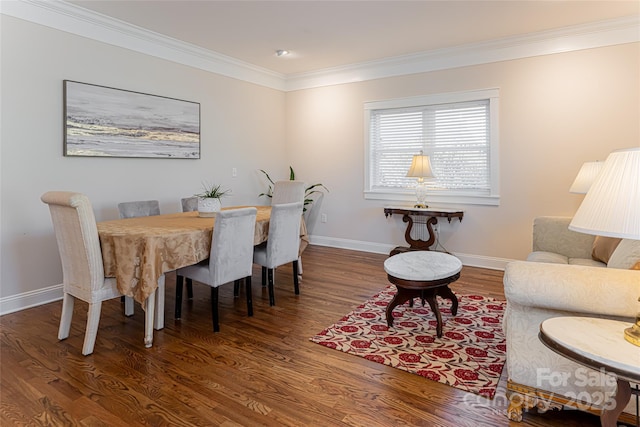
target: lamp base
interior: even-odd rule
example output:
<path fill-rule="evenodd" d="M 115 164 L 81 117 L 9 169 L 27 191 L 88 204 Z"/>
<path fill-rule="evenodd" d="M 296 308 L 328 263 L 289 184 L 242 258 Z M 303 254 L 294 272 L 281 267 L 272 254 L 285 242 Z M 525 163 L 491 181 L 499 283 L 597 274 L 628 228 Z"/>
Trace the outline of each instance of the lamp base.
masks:
<path fill-rule="evenodd" d="M 634 325 L 630 328 L 626 328 L 624 332 L 624 338 L 629 342 L 637 346 L 640 346 L 640 317 L 636 317 L 636 321 Z"/>
<path fill-rule="evenodd" d="M 428 208 L 428 205 L 424 204 L 421 204 L 419 203 L 414 205 L 414 208 Z"/>

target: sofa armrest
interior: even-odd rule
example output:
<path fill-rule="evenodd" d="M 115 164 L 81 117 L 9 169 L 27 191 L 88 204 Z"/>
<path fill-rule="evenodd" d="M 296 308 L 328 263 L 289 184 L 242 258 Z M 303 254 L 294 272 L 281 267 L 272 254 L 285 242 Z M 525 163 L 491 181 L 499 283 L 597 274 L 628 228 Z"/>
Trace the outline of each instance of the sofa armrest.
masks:
<path fill-rule="evenodd" d="M 590 259 L 595 236 L 569 230 L 568 227 L 571 221 L 572 217 L 560 217 L 542 216 L 534 219 L 533 230 L 533 252 L 538 251 L 555 253 L 563 255 L 569 258 L 585 258 Z"/>
<path fill-rule="evenodd" d="M 632 322 L 639 309 L 638 299 L 640 295 L 640 271 L 613 269 L 587 266 L 555 264 L 515 261 L 506 265 L 504 277 L 504 289 L 507 303 L 512 302 L 520 305 L 554 310 L 596 315 L 627 318 Z"/>

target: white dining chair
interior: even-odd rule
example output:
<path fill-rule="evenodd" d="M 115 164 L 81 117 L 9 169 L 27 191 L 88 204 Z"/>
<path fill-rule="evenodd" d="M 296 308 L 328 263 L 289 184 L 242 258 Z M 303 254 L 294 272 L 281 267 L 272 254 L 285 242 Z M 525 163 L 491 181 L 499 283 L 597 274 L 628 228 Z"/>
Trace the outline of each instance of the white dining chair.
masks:
<path fill-rule="evenodd" d="M 281 181 L 275 181 L 274 186 L 271 204 L 273 205 L 277 204 L 292 203 L 301 201 L 304 204 L 305 198 L 306 185 L 303 181 L 293 180 L 283 180 Z M 301 253 L 299 253 L 298 260 L 298 277 L 301 278 L 303 273 Z M 303 204 L 303 214 L 304 212 L 304 206 Z"/>
<path fill-rule="evenodd" d="M 198 209 L 198 197 L 193 197 L 182 198 L 181 201 L 182 211 L 185 212 L 190 212 L 197 211 Z"/>
<path fill-rule="evenodd" d="M 149 200 L 145 201 L 138 201 L 122 202 L 118 204 L 119 217 L 122 219 L 139 217 L 160 215 L 159 201 L 155 200 Z M 165 275 L 161 275 L 158 280 L 158 290 L 155 297 L 154 325 L 154 329 L 161 330 L 164 326 Z M 125 313 L 128 317 L 134 315 L 134 301 L 132 297 L 124 296 Z"/>
<path fill-rule="evenodd" d="M 82 351 L 83 356 L 93 353 L 99 324 L 102 301 L 120 297 L 115 278 L 105 278 L 102 255 L 94 213 L 89 199 L 83 194 L 70 192 L 52 191 L 42 195 L 41 200 L 49 206 L 63 271 L 63 303 L 58 335 L 59 340 L 67 339 L 69 335 L 75 299 L 79 299 L 88 303 L 87 323 Z"/>
<path fill-rule="evenodd" d="M 216 214 L 209 258 L 203 262 L 177 270 L 175 310 L 175 319 L 181 319 L 181 313 L 183 277 L 211 286 L 211 300 L 213 328 L 214 332 L 220 332 L 218 303 L 219 295 L 218 288 L 224 284 L 234 281 L 234 296 L 237 296 L 239 281 L 244 279 L 246 287 L 246 296 L 248 316 L 253 316 L 251 281 L 255 228 L 257 212 L 256 208 L 251 207 L 246 208 L 223 210 Z"/>
<path fill-rule="evenodd" d="M 292 203 L 272 205 L 267 241 L 255 247 L 253 261 L 257 264 L 262 266 L 262 284 L 265 285 L 265 275 L 268 282 L 269 302 L 271 306 L 275 305 L 274 286 L 274 271 L 276 267 L 292 262 L 293 268 L 294 292 L 299 295 L 298 261 L 300 241 L 300 225 L 302 217 L 303 202 Z"/>

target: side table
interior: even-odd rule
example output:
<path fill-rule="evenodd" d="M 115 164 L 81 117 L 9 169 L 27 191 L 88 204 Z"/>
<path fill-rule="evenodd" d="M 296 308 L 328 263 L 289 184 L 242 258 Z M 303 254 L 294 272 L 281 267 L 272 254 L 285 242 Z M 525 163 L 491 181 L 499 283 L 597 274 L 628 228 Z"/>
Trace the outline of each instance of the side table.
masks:
<path fill-rule="evenodd" d="M 551 350 L 575 362 L 596 370 L 602 369 L 617 379 L 617 392 L 615 398 L 615 405 L 611 408 L 604 408 L 601 413 L 601 427 L 615 427 L 619 416 L 631 398 L 631 388 L 629 382 L 640 382 L 640 348 L 624 340 L 624 330 L 632 324 L 609 319 L 582 317 L 557 317 L 544 320 L 540 326 L 539 339 Z"/>
<path fill-rule="evenodd" d="M 438 338 L 442 337 L 442 319 L 436 299 L 437 295 L 450 300 L 452 304 L 451 312 L 454 316 L 457 314 L 458 302 L 457 298 L 447 285 L 459 279 L 462 266 L 461 261 L 454 256 L 442 252 L 426 251 L 414 251 L 394 255 L 385 260 L 384 268 L 388 275 L 388 280 L 397 287 L 397 292 L 386 308 L 386 319 L 389 327 L 393 327 L 393 319 L 392 312 L 395 307 L 414 298 L 420 297 L 423 301 L 426 299 L 436 318 L 436 334 Z"/>
<path fill-rule="evenodd" d="M 430 208 L 398 207 L 384 207 L 385 218 L 394 214 L 403 215 L 402 220 L 407 223 L 407 228 L 405 232 L 405 239 L 410 247 L 404 247 L 400 246 L 393 249 L 390 253 L 390 255 L 413 250 L 428 250 L 434 244 L 436 239 L 433 227 L 438 222 L 437 217 L 447 218 L 449 223 L 454 218 L 458 218 L 461 223 L 464 214 L 463 211 L 452 209 Z M 425 225 L 428 237 L 424 235 L 424 229 L 418 230 L 419 238 L 412 237 L 413 223 Z"/>

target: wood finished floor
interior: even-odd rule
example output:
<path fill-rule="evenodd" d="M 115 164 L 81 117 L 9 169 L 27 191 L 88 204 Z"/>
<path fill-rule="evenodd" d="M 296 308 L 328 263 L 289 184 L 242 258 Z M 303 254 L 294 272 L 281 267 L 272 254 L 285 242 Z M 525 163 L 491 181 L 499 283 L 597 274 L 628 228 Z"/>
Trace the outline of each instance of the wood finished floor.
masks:
<path fill-rule="evenodd" d="M 209 287 L 194 285 L 195 299 L 184 303 L 182 320 L 176 322 L 173 317 L 175 275 L 167 275 L 166 327 L 156 332 L 153 348 L 143 348 L 143 312 L 138 305 L 134 317 L 124 318 L 119 299 L 104 303 L 94 354 L 83 358 L 81 352 L 87 305 L 77 302 L 70 337 L 64 341 L 56 340 L 62 302 L 53 303 L 0 317 L 0 425 L 5 426 L 39 425 L 122 426 L 383 426 L 549 426 L 599 427 L 598 417 L 575 411 L 526 413 L 522 423 L 509 422 L 504 414 L 506 371 L 502 375 L 500 389 L 493 401 L 402 371 L 311 343 L 309 338 L 331 324 L 388 285 L 382 264 L 386 256 L 310 245 L 303 256 L 304 275 L 299 296 L 294 295 L 290 266 L 276 270 L 276 307 L 269 307 L 267 291 L 260 286 L 260 271 L 256 267 L 253 277 L 254 317 L 247 319 L 244 293 L 234 300 L 230 284 L 220 288 L 221 333 L 212 333 Z M 455 291 L 504 298 L 501 271 L 464 267 L 460 279 L 450 287 Z"/>

